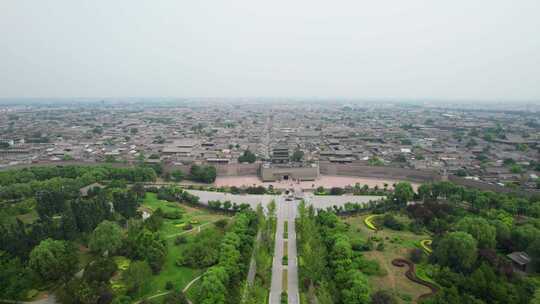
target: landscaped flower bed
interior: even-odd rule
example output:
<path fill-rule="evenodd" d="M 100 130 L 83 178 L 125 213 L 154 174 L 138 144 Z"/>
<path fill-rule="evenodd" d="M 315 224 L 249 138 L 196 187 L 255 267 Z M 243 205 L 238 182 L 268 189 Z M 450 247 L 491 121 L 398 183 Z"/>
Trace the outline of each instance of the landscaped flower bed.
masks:
<path fill-rule="evenodd" d="M 374 219 L 380 215 L 370 215 L 364 219 L 364 222 L 367 227 L 372 230 L 378 230 L 378 229 L 373 222 L 373 218 Z"/>
<path fill-rule="evenodd" d="M 432 240 L 425 239 L 427 240 L 422 240 L 421 239 L 420 244 L 422 248 L 428 255 L 432 253 L 431 244 L 432 244 Z"/>

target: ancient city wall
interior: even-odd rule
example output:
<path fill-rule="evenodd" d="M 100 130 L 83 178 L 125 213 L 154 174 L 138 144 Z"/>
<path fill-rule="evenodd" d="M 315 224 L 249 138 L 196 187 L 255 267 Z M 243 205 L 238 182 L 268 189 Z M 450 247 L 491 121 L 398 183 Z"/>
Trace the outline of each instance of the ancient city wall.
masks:
<path fill-rule="evenodd" d="M 216 169 L 218 176 L 241 176 L 258 175 L 258 170 L 259 166 L 258 162 L 253 164 L 217 164 L 213 165 Z M 191 165 L 174 165 L 168 166 L 166 165 L 164 169 L 167 171 L 176 170 L 180 170 L 186 174 L 189 174 Z"/>
<path fill-rule="evenodd" d="M 438 172 L 403 168 L 368 166 L 356 163 L 343 164 L 339 164 L 327 162 L 319 162 L 320 175 L 353 176 L 361 177 L 387 179 L 406 180 L 417 182 L 441 181 L 442 177 Z M 448 180 L 458 185 L 475 188 L 486 191 L 490 191 L 506 193 L 516 192 L 525 195 L 533 195 L 533 192 L 522 191 L 480 181 L 449 175 Z M 252 164 L 219 164 L 215 165 L 218 176 L 255 176 L 259 175 L 259 162 Z M 129 167 L 134 165 L 126 163 L 102 163 L 75 161 L 64 161 L 62 162 L 42 162 L 4 167 L 0 167 L 0 170 L 5 170 L 20 169 L 35 166 L 66 166 L 70 165 L 91 166 L 95 166 L 108 165 L 114 167 Z M 190 172 L 191 165 L 165 165 L 163 170 L 168 171 L 177 169 L 183 171 L 186 175 Z"/>
<path fill-rule="evenodd" d="M 528 196 L 530 195 L 534 195 L 534 192 L 523 191 L 502 186 L 496 184 L 492 184 L 481 181 L 466 179 L 458 176 L 450 175 L 447 179 L 457 185 L 479 189 L 485 191 L 490 191 L 502 193 L 517 193 Z"/>
<path fill-rule="evenodd" d="M 419 182 L 436 181 L 441 180 L 441 177 L 439 173 L 435 171 L 423 171 L 412 169 L 402 168 L 386 167 L 368 166 L 360 164 L 351 163 L 347 164 L 339 164 L 327 162 L 320 162 L 319 166 L 321 175 L 334 175 L 353 176 L 377 178 L 383 178 L 402 179 Z"/>
<path fill-rule="evenodd" d="M 440 176 L 437 172 L 431 171 L 423 171 L 411 169 L 386 167 L 375 167 L 352 163 L 348 164 L 338 164 L 327 162 L 320 162 L 319 166 L 321 175 L 332 175 L 353 176 L 379 178 L 403 179 L 420 182 L 440 180 Z M 259 175 L 259 163 L 251 164 L 215 164 L 218 176 L 248 176 Z M 115 167 L 129 167 L 133 164 L 121 163 L 103 163 L 72 161 L 65 161 L 61 162 L 43 162 L 28 164 L 23 164 L 1 168 L 0 170 L 19 169 L 34 166 L 66 166 L 70 165 L 93 166 L 109 165 Z M 188 175 L 192 165 L 164 165 L 164 171 L 180 170 Z"/>

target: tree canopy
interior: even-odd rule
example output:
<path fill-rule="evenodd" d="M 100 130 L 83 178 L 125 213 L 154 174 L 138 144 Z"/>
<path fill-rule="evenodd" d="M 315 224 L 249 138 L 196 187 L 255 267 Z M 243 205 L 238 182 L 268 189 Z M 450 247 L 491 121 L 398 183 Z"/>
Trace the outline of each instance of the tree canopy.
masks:
<path fill-rule="evenodd" d="M 89 244 L 89 248 L 93 251 L 98 253 L 103 254 L 107 252 L 110 255 L 114 255 L 115 252 L 121 247 L 123 234 L 121 229 L 116 223 L 108 221 L 102 221 L 96 228 L 93 232 L 90 238 Z"/>
<path fill-rule="evenodd" d="M 78 260 L 75 247 L 71 244 L 65 241 L 49 239 L 44 240 L 30 252 L 29 266 L 43 279 L 54 281 L 61 280 L 68 280 L 75 272 L 77 270 Z"/>
<path fill-rule="evenodd" d="M 471 268 L 477 259 L 477 242 L 469 233 L 458 231 L 460 232 L 452 232 L 447 234 L 435 245 L 434 256 L 438 263 L 443 266 L 448 266 L 457 271 L 466 270 Z"/>

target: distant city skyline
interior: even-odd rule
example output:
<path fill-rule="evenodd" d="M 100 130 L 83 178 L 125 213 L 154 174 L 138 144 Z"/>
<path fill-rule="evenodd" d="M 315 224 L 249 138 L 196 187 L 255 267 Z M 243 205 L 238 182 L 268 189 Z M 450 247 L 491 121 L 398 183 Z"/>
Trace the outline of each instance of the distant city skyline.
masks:
<path fill-rule="evenodd" d="M 538 34 L 540 2 L 532 0 L 515 2 L 486 0 L 441 2 L 419 0 L 378 3 L 363 1 L 320 2 L 303 0 L 288 2 L 280 0 L 270 2 L 248 1 L 109 1 L 99 0 L 88 2 L 61 0 L 53 2 L 18 0 L 1 2 L 0 7 L 0 101 L 18 98 L 115 99 L 144 98 L 264 98 L 373 100 L 448 102 L 540 103 L 540 38 Z"/>

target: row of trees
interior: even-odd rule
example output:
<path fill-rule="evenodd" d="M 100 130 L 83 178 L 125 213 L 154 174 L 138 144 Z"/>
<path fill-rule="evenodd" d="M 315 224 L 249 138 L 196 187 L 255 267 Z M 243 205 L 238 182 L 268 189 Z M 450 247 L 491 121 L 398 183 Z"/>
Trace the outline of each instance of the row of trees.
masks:
<path fill-rule="evenodd" d="M 213 183 L 215 180 L 217 176 L 217 172 L 215 167 L 211 166 L 193 165 L 190 169 L 190 178 L 195 181 L 205 183 Z"/>
<path fill-rule="evenodd" d="M 154 181 L 157 175 L 153 169 L 146 167 L 118 168 L 103 166 L 66 166 L 64 167 L 59 166 L 55 167 L 32 167 L 18 170 L 0 171 L 0 199 L 9 200 L 20 199 L 34 196 L 39 192 L 51 189 L 60 190 L 68 196 L 75 197 L 79 195 L 79 189 L 90 184 L 98 182 L 104 183 L 108 181 L 147 182 Z"/>
<path fill-rule="evenodd" d="M 251 210 L 247 210 L 237 214 L 234 219 L 231 229 L 226 233 L 220 246 L 218 263 L 207 270 L 201 279 L 201 283 L 195 291 L 196 303 L 215 304 L 236 303 L 240 303 L 240 284 L 246 273 L 248 268 L 254 240 L 257 229 L 257 214 Z"/>
<path fill-rule="evenodd" d="M 245 203 L 238 204 L 234 202 L 234 203 L 228 200 L 223 202 L 222 202 L 218 200 L 212 200 L 208 201 L 208 207 L 215 210 L 220 210 L 237 212 L 239 211 L 246 210 L 250 208 L 249 204 Z"/>
<path fill-rule="evenodd" d="M 187 189 L 196 190 L 216 192 L 236 194 L 281 194 L 281 191 L 276 189 L 270 184 L 267 188 L 263 186 L 258 186 L 238 187 L 234 186 L 228 187 L 223 186 L 219 187 L 215 187 L 203 185 L 187 185 L 186 187 Z"/>
<path fill-rule="evenodd" d="M 362 262 L 361 256 L 353 251 L 351 243 L 346 233 L 347 228 L 333 212 L 321 211 L 316 215 L 312 207 L 307 208 L 303 202 L 299 205 L 299 217 L 297 221 L 297 229 L 299 238 L 300 272 L 301 288 L 312 296 L 315 292 L 319 303 L 370 303 L 370 290 L 366 275 L 359 270 Z"/>
<path fill-rule="evenodd" d="M 34 181 L 43 181 L 54 178 L 67 178 L 74 179 L 78 178 L 89 179 L 94 179 L 98 181 L 118 179 L 134 182 L 151 181 L 155 180 L 156 173 L 152 172 L 151 168 L 143 167 L 137 167 L 121 168 L 109 166 L 87 166 L 69 165 L 67 166 L 37 166 L 14 170 L 0 171 L 0 186 L 6 186 L 18 183 L 28 183 Z"/>
<path fill-rule="evenodd" d="M 346 193 L 356 195 L 387 195 L 391 193 L 389 186 L 389 184 L 384 184 L 383 188 L 381 188 L 377 185 L 371 188 L 367 185 L 361 185 L 360 183 L 356 183 L 354 186 L 336 187 L 329 188 L 325 188 L 321 186 L 316 189 L 315 192 L 316 195 L 341 195 Z"/>
<path fill-rule="evenodd" d="M 4 171 L 0 171 L 0 199 L 8 200 L 19 199 L 32 196 L 41 191 L 56 187 L 61 187 L 69 193 L 74 193 L 83 187 L 97 182 L 104 183 L 111 181 L 117 182 L 124 181 L 133 183 L 142 182 L 151 182 L 156 180 L 157 176 L 163 173 L 161 166 L 146 165 L 142 164 L 134 167 L 118 168 L 110 166 L 77 166 L 73 165 L 65 166 L 33 167 L 21 169 Z M 204 183 L 213 183 L 217 176 L 216 168 L 212 166 L 193 165 L 190 169 L 188 177 L 193 180 Z M 181 181 L 185 177 L 182 171 L 178 170 L 174 170 L 165 176 L 168 180 Z"/>
<path fill-rule="evenodd" d="M 179 187 L 175 186 L 167 186 L 158 188 L 156 187 L 152 187 L 146 188 L 146 191 L 156 193 L 158 199 L 163 200 L 172 201 L 176 201 L 185 203 L 190 204 L 199 204 L 199 196 L 193 195 Z"/>
<path fill-rule="evenodd" d="M 254 282 L 248 287 L 243 303 L 248 304 L 255 304 L 264 303 L 268 297 L 269 290 L 271 286 L 271 279 L 272 263 L 274 251 L 276 224 L 276 205 L 274 200 L 267 205 L 267 213 L 266 217 L 262 205 L 258 205 L 257 210 L 256 209 L 258 219 L 260 236 L 254 251 L 256 270 Z"/>

